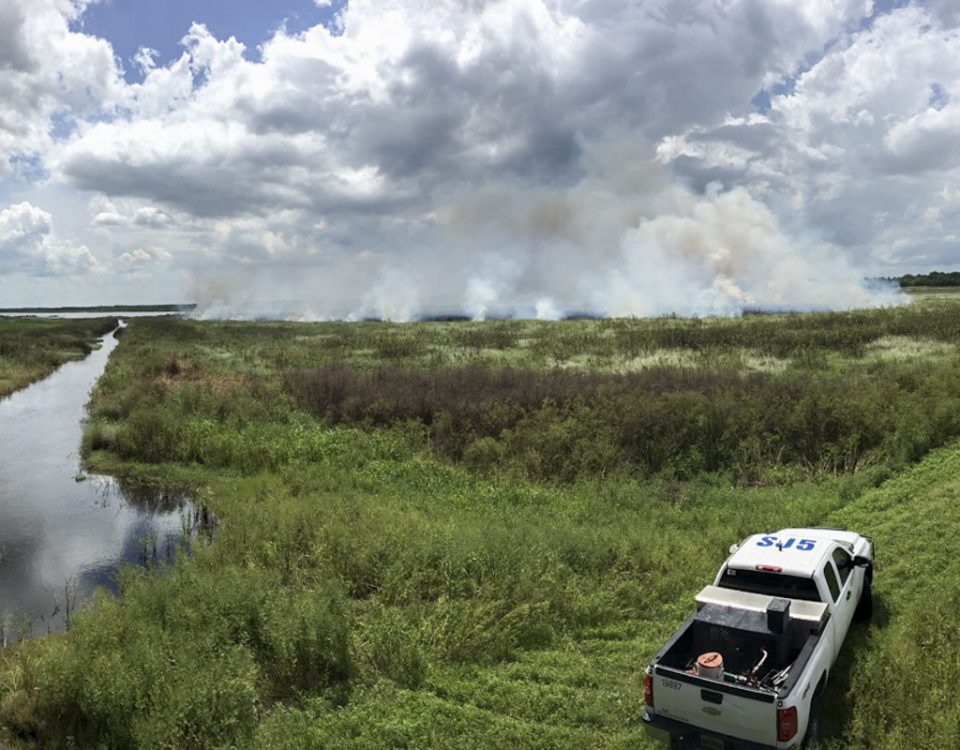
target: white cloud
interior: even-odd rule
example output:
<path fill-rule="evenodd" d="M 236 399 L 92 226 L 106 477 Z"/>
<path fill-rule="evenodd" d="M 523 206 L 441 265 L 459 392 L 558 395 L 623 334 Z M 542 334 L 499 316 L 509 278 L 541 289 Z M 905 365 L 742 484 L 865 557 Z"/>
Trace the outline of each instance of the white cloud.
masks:
<path fill-rule="evenodd" d="M 10 163 L 13 158 L 29 158 L 43 153 L 52 143 L 51 118 L 56 115 L 82 117 L 94 114 L 111 104 L 121 84 L 111 46 L 104 40 L 70 30 L 69 22 L 79 17 L 89 2 L 62 0 L 4 0 L 0 5 L 0 177 L 11 169 Z"/>
<path fill-rule="evenodd" d="M 92 221 L 95 225 L 102 226 L 121 226 L 127 224 L 128 222 L 126 217 L 115 212 L 101 211 L 94 216 Z"/>
<path fill-rule="evenodd" d="M 133 219 L 133 223 L 140 226 L 161 227 L 169 225 L 173 220 L 170 214 L 154 206 L 148 206 L 137 209 Z"/>
<path fill-rule="evenodd" d="M 891 158 L 891 166 L 909 173 L 928 171 L 951 171 L 960 165 L 960 100 L 937 109 L 930 107 L 906 120 L 898 122 L 884 134 L 883 143 Z"/>
<path fill-rule="evenodd" d="M 28 203 L 20 203 L 0 211 L 0 273 L 20 273 L 32 276 L 65 275 L 73 276 L 96 270 L 99 266 L 90 251 L 84 246 L 77 246 L 56 236 L 50 214 Z"/>
<path fill-rule="evenodd" d="M 867 30 L 846 33 L 815 65 L 797 77 L 791 91 L 772 97 L 769 114 L 696 126 L 661 143 L 659 156 L 700 182 L 720 178 L 729 183 L 747 184 L 767 200 L 800 213 L 806 223 L 876 267 L 895 271 L 898 263 L 911 270 L 929 269 L 932 263 L 955 266 L 960 258 L 957 241 L 941 217 L 960 209 L 954 201 L 960 182 L 960 30 L 941 21 L 936 9 L 911 5 L 877 18 Z"/>
<path fill-rule="evenodd" d="M 157 248 L 149 249 L 139 248 L 131 252 L 125 252 L 116 257 L 117 262 L 126 267 L 139 267 L 160 262 L 165 262 L 171 259 L 172 255 L 166 250 L 162 248 Z"/>
<path fill-rule="evenodd" d="M 610 127 L 640 128 L 650 137 L 663 135 L 707 117 L 724 114 L 737 94 L 746 102 L 766 76 L 791 70 L 798 56 L 817 48 L 870 5 L 864 2 L 822 0 L 815 11 L 784 2 L 767 7 L 744 1 L 715 5 L 688 2 L 654 3 L 639 9 L 627 3 L 565 3 L 542 0 L 501 0 L 468 7 L 456 0 L 434 3 L 429 14 L 407 0 L 354 0 L 343 11 L 340 35 L 318 26 L 296 36 L 280 31 L 262 48 L 262 61 L 245 60 L 243 44 L 215 39 L 203 25 L 193 25 L 184 39 L 185 55 L 165 68 L 144 60 L 145 81 L 125 90 L 123 117 L 83 128 L 51 163 L 80 187 L 116 195 L 135 195 L 203 216 L 266 212 L 280 206 L 326 212 L 399 210 L 411 203 L 427 210 L 433 192 L 446 186 L 508 176 L 524 180 L 564 179 L 576 165 L 582 141 L 604 134 Z"/>
<path fill-rule="evenodd" d="M 871 18 L 871 0 L 728 0 L 704 3 L 699 0 L 440 0 L 425 8 L 411 0 L 353 0 L 340 10 L 333 29 L 318 26 L 294 35 L 281 29 L 257 50 L 215 36 L 200 23 L 184 30 L 183 55 L 164 66 L 148 48 L 134 58 L 144 79 L 132 85 L 121 81 L 108 43 L 68 30 L 83 7 L 65 0 L 0 1 L 0 163 L 14 155 L 41 155 L 52 187 L 92 195 L 86 228 L 123 267 L 185 268 L 202 287 L 209 278 L 241 299 L 303 297 L 318 314 L 411 316 L 426 308 L 461 307 L 478 316 L 507 307 L 549 317 L 578 306 L 613 311 L 728 310 L 747 304 L 827 306 L 861 298 L 859 278 L 876 268 L 947 258 L 957 207 L 960 48 L 950 0 L 938 0 Z M 769 93 L 770 110 L 759 114 L 749 102 L 762 87 Z M 69 120 L 70 135 L 50 135 L 55 113 Z M 163 245 L 173 257 L 159 265 L 153 249 Z M 649 167 L 654 149 L 666 172 Z M 60 46 L 40 59 L 51 38 Z M 836 285 L 816 274 L 819 263 Z"/>
<path fill-rule="evenodd" d="M 151 254 L 147 251 L 142 249 L 138 249 L 129 254 L 129 252 L 121 254 L 117 260 L 123 264 L 130 266 L 139 265 L 150 262 L 152 258 Z"/>

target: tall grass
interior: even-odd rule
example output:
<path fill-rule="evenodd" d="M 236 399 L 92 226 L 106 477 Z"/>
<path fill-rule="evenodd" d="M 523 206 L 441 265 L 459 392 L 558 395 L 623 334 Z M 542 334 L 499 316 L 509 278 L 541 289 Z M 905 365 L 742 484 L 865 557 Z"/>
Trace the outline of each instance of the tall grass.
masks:
<path fill-rule="evenodd" d="M 897 470 L 960 434 L 960 377 L 955 354 L 924 360 L 873 359 L 869 362 L 830 366 L 810 348 L 799 351 L 786 369 L 776 372 L 749 372 L 726 363 L 649 368 L 623 373 L 583 369 L 522 367 L 523 359 L 495 367 L 481 360 L 456 366 L 400 364 L 392 353 L 374 370 L 359 362 L 302 365 L 314 348 L 297 336 L 283 357 L 273 351 L 276 325 L 268 341 L 260 341 L 257 333 L 233 326 L 205 328 L 183 320 L 144 324 L 129 334 L 127 344 L 136 354 L 108 371 L 93 397 L 86 450 L 108 449 L 125 459 L 155 462 L 168 460 L 249 471 L 275 469 L 294 460 L 315 460 L 323 450 L 325 424 L 397 431 L 400 443 L 427 446 L 438 455 L 487 472 L 502 472 L 537 481 L 568 481 L 589 477 L 668 475 L 685 481 L 703 472 L 720 473 L 746 483 L 769 481 L 783 470 L 811 475 Z M 365 339 L 374 323 L 343 329 L 342 339 Z M 411 332 L 375 332 L 366 343 L 376 344 L 380 337 L 410 339 Z M 613 324 L 606 321 L 571 321 L 599 332 Z M 507 324 L 499 321 L 494 329 L 497 338 Z"/>
<path fill-rule="evenodd" d="M 424 426 L 431 447 L 443 456 L 489 470 L 517 469 L 522 475 L 539 480 L 572 480 L 580 476 L 619 473 L 649 475 L 665 472 L 685 480 L 704 472 L 723 472 L 750 482 L 772 467 L 795 466 L 808 471 L 853 472 L 872 465 L 898 468 L 960 434 L 960 370 L 951 358 L 938 366 L 888 365 L 868 373 L 830 374 L 789 372 L 778 375 L 661 367 L 621 375 L 564 370 L 540 371 L 475 365 L 456 369 L 421 370 L 386 367 L 373 373 L 333 364 L 287 375 L 285 388 L 302 408 L 329 423 L 379 428 L 413 421 Z"/>
<path fill-rule="evenodd" d="M 459 681 L 473 669 L 492 669 L 548 648 L 563 652 L 591 634 L 619 629 L 637 643 L 615 670 L 634 673 L 639 655 L 669 629 L 679 592 L 690 593 L 704 579 L 723 548 L 759 521 L 814 520 L 839 504 L 822 490 L 756 490 L 745 495 L 728 487 L 613 486 L 599 493 L 590 485 L 562 490 L 492 484 L 462 470 L 447 474 L 425 462 L 409 471 L 406 461 L 382 462 L 355 473 L 348 456 L 333 466 L 289 468 L 290 477 L 274 475 L 215 481 L 212 502 L 224 521 L 216 541 L 163 575 L 126 573 L 121 602 L 105 598 L 75 616 L 72 631 L 59 641 L 26 644 L 12 659 L 36 690 L 0 689 L 0 720 L 24 736 L 32 735 L 41 747 L 151 747 L 270 746 L 255 738 L 261 720 L 283 706 L 344 706 L 361 712 L 372 694 L 391 689 L 423 691 L 424 697 L 446 695 L 448 680 Z M 601 743 L 636 732 L 604 722 L 600 732 L 588 722 L 573 735 Z M 437 492 L 424 492 L 419 474 L 439 474 Z M 639 708 L 639 684 L 629 680 L 624 697 Z M 609 667 L 598 661 L 587 673 L 601 682 Z M 325 741 L 336 746 L 342 727 L 332 725 Z M 696 561 L 679 576 L 673 569 L 677 560 Z M 437 725 L 433 730 L 452 743 L 451 726 Z M 575 729 L 579 720 L 574 713 L 563 720 Z"/>

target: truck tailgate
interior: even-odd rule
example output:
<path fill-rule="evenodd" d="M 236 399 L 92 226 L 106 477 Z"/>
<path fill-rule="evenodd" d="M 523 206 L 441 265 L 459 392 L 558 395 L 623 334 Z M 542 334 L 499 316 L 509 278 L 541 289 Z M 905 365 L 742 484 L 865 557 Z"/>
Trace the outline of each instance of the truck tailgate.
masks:
<path fill-rule="evenodd" d="M 653 709 L 657 715 L 692 725 L 706 731 L 772 746 L 777 744 L 777 714 L 773 695 L 752 689 L 703 678 L 663 666 L 656 666 L 653 676 Z"/>

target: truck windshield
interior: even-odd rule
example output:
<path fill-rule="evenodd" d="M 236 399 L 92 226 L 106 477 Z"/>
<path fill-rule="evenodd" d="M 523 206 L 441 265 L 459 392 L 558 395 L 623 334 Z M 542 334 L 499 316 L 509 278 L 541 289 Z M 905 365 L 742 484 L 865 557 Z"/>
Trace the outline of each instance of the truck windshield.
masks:
<path fill-rule="evenodd" d="M 773 572 L 769 572 L 726 568 L 723 573 L 719 584 L 721 587 L 770 596 L 781 596 L 787 598 L 811 601 L 819 601 L 820 597 L 813 578 L 807 578 Z"/>

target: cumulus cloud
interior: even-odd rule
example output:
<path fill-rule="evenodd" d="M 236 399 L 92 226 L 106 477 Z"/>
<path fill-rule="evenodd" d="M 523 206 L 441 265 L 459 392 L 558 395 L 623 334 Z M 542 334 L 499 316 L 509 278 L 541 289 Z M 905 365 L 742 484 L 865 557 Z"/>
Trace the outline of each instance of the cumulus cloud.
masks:
<path fill-rule="evenodd" d="M 954 203 L 960 181 L 960 31 L 944 10 L 950 4 L 931 4 L 930 8 L 913 4 L 877 18 L 868 29 L 846 33 L 821 59 L 790 82 L 789 91 L 773 96 L 767 114 L 726 118 L 717 123 L 696 126 L 661 143 L 659 156 L 701 183 L 718 178 L 751 185 L 760 197 L 798 211 L 808 226 L 818 227 L 824 236 L 846 247 L 853 256 L 893 266 L 914 263 L 957 263 L 957 239 L 944 217 L 954 215 L 959 207 Z"/>
<path fill-rule="evenodd" d="M 53 144 L 51 119 L 57 114 L 83 118 L 109 107 L 121 83 L 110 43 L 70 29 L 70 22 L 80 17 L 90 2 L 82 0 L 4 0 L 0 5 L 0 177 L 11 171 L 11 161 L 17 158 L 31 158 L 43 153 Z"/>
<path fill-rule="evenodd" d="M 28 203 L 20 203 L 0 211 L 0 273 L 22 273 L 30 276 L 69 275 L 79 275 L 97 269 L 97 262 L 87 247 L 75 245 L 56 236 L 50 214 Z"/>
<path fill-rule="evenodd" d="M 820 46 L 869 7 L 865 2 L 822 0 L 814 8 L 789 2 L 704 4 L 690 0 L 652 3 L 564 3 L 541 0 L 505 0 L 468 5 L 456 0 L 435 3 L 428 14 L 408 0 L 356 0 L 341 12 L 339 34 L 320 25 L 295 36 L 280 30 L 261 50 L 261 61 L 250 61 L 236 39 L 218 40 L 197 23 L 184 36 L 184 56 L 167 67 L 156 67 L 148 54 L 142 63 L 146 80 L 127 89 L 124 107 L 129 116 L 85 128 L 62 153 L 56 165 L 82 188 L 117 195 L 136 195 L 212 217 L 272 209 L 278 205 L 339 212 L 397 210 L 413 202 L 423 206 L 444 183 L 476 182 L 509 174 L 524 180 L 563 179 L 578 160 L 581 138 L 601 134 L 613 123 L 622 128 L 639 128 L 651 139 L 725 112 L 733 101 L 747 102 L 765 78 L 789 71 L 799 56 Z"/>
<path fill-rule="evenodd" d="M 630 314 L 733 312 L 748 307 L 837 307 L 890 301 L 865 288 L 861 278 L 876 269 L 949 257 L 957 191 L 960 72 L 954 3 L 936 0 L 875 14 L 871 0 L 732 0 L 705 3 L 698 0 L 440 0 L 425 10 L 412 0 L 354 0 L 338 10 L 334 23 L 291 34 L 282 27 L 256 51 L 214 35 L 199 22 L 185 30 L 182 55 L 164 66 L 148 48 L 134 57 L 143 79 L 131 85 L 119 79 L 108 43 L 68 30 L 83 6 L 62 0 L 11 1 L 6 29 L 17 28 L 0 55 L 0 86 L 14 75 L 40 97 L 31 117 L 34 136 L 20 135 L 8 153 L 42 152 L 52 184 L 92 194 L 90 221 L 98 237 L 109 240 L 123 269 L 150 265 L 142 255 L 163 244 L 220 312 L 231 298 L 239 308 L 299 298 L 303 315 L 410 317 L 429 312 L 510 313 L 551 317 L 572 311 Z M 30 24 L 40 19 L 73 45 L 92 86 L 55 82 L 62 58 L 40 61 Z M 50 138 L 50 116 L 67 111 L 73 128 L 67 137 Z M 0 155 L 3 149 L 4 98 L 0 94 Z"/>
<path fill-rule="evenodd" d="M 141 200 L 128 198 L 110 198 L 102 194 L 97 194 L 89 201 L 88 208 L 92 225 L 99 227 L 137 227 L 151 229 L 162 229 L 173 226 L 178 220 L 168 212 L 150 203 L 145 203 Z"/>
<path fill-rule="evenodd" d="M 114 265 L 117 270 L 132 279 L 146 280 L 151 278 L 158 268 L 168 263 L 172 258 L 172 254 L 164 248 L 156 247 L 151 249 L 138 248 L 130 252 L 122 252 L 114 258 Z"/>
<path fill-rule="evenodd" d="M 139 208 L 133 218 L 133 223 L 140 226 L 161 227 L 169 225 L 172 221 L 172 217 L 166 211 L 153 206 Z"/>

